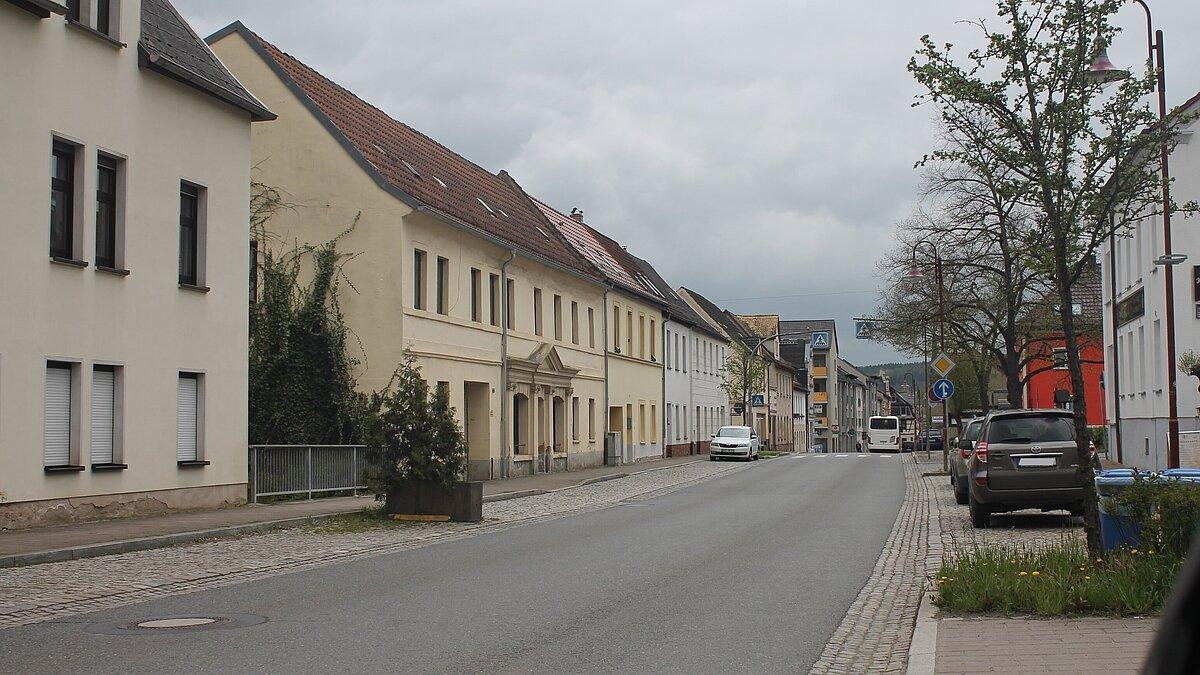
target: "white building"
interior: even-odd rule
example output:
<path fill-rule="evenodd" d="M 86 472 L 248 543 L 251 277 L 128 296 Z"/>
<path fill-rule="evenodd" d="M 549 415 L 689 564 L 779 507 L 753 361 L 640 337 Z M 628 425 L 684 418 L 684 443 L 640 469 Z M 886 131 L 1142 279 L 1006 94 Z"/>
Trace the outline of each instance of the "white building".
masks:
<path fill-rule="evenodd" d="M 1111 457 L 1128 466 L 1152 470 L 1169 467 L 1167 370 L 1176 366 L 1166 362 L 1165 292 L 1164 269 L 1153 261 L 1163 254 L 1163 225 L 1160 211 L 1134 225 L 1101 248 L 1105 366 L 1104 378 Z M 1174 314 L 1176 355 L 1200 350 L 1200 236 L 1195 221 L 1175 214 L 1172 219 L 1172 253 L 1187 255 L 1187 261 L 1174 267 Z M 1195 136 L 1200 124 L 1194 120 L 1185 129 L 1170 159 L 1172 199 L 1178 204 L 1200 199 L 1200 140 Z M 1181 432 L 1200 429 L 1197 416 L 1200 399 L 1195 378 L 1177 370 L 1177 410 Z M 1185 114 L 1200 111 L 1200 93 L 1180 107 Z M 1120 445 L 1116 442 L 1119 424 Z"/>
<path fill-rule="evenodd" d="M 0 199 L 5 241 L 0 250 L 0 519 L 0 528 L 239 503 L 246 499 L 250 145 L 251 121 L 274 118 L 224 67 L 166 0 L 76 0 L 63 5 L 47 0 L 0 1 Z"/>

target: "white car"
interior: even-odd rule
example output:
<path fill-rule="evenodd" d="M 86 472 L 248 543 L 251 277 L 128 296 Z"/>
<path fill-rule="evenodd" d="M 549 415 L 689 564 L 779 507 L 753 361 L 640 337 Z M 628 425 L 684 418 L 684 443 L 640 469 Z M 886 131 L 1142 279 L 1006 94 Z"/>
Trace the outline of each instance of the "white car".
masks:
<path fill-rule="evenodd" d="M 726 457 L 737 458 L 749 461 L 759 459 L 759 452 L 760 442 L 758 436 L 750 427 L 742 426 L 728 426 L 720 428 L 716 434 L 712 435 L 709 446 L 710 462 Z"/>

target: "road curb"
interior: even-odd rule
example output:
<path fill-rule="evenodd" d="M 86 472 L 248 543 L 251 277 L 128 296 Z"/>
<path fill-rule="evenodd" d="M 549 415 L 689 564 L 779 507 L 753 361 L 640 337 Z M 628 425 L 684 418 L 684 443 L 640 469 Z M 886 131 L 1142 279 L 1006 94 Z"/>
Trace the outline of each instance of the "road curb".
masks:
<path fill-rule="evenodd" d="M 935 614 L 935 609 L 932 592 L 927 591 L 923 596 L 919 606 L 912 639 L 908 655 L 907 671 L 908 675 L 928 675 L 934 673 L 936 658 L 936 651 L 938 627 L 939 622 Z"/>
<path fill-rule="evenodd" d="M 25 553 L 0 556 L 0 569 L 96 557 L 161 548 L 211 539 L 226 538 L 250 534 L 258 534 L 339 517 L 356 511 L 349 510 L 332 513 L 320 514 L 161 535 Z M 521 490 L 485 496 L 482 502 L 489 503 L 552 493 L 648 472 L 670 469 L 702 461 L 698 459 L 693 462 L 683 462 L 664 467 L 655 467 L 629 472 L 624 472 L 582 480 L 578 483 L 551 490 L 543 489 Z"/>

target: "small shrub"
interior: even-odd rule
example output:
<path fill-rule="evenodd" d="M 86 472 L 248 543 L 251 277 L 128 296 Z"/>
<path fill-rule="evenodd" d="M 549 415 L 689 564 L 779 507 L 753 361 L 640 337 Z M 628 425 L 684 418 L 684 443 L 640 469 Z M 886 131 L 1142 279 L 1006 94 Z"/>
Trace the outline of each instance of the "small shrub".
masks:
<path fill-rule="evenodd" d="M 1200 486 L 1189 482 L 1153 477 L 1148 479 L 1135 474 L 1133 484 L 1114 495 L 1105 496 L 1102 503 L 1105 509 L 1139 533 L 1140 547 L 1148 551 L 1156 551 L 1173 558 L 1183 559 L 1187 552 L 1200 519 Z"/>

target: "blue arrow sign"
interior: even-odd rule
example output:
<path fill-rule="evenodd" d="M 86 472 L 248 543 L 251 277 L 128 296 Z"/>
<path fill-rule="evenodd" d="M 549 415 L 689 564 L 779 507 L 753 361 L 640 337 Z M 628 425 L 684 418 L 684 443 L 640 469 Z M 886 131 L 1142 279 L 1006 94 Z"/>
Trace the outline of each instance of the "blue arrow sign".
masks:
<path fill-rule="evenodd" d="M 945 377 L 936 381 L 932 386 L 933 392 L 936 400 L 943 401 L 949 398 L 953 395 L 955 390 L 953 382 Z"/>

